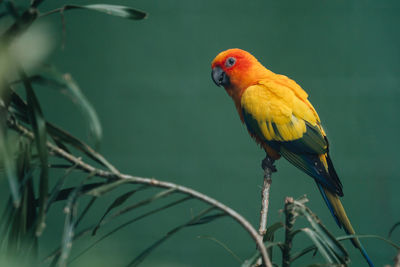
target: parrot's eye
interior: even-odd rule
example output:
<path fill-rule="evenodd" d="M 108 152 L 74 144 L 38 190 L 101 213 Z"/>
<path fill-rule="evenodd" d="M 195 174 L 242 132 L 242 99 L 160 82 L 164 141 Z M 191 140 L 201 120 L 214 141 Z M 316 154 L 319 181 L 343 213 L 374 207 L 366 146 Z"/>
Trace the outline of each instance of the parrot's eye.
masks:
<path fill-rule="evenodd" d="M 233 57 L 229 57 L 226 61 L 225 63 L 226 67 L 231 67 L 236 63 L 236 59 Z"/>

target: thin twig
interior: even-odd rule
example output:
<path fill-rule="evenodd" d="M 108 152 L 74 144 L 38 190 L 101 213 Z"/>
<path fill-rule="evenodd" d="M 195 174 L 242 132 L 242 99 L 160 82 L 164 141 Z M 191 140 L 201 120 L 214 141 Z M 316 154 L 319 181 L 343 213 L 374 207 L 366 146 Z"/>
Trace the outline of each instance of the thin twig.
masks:
<path fill-rule="evenodd" d="M 272 267 L 267 251 L 262 239 L 250 223 L 241 215 L 229 207 L 208 196 L 189 188 L 172 183 L 149 178 L 138 177 L 126 174 L 110 172 L 96 168 L 86 163 L 81 159 L 76 157 L 62 149 L 47 141 L 47 146 L 50 152 L 57 156 L 77 165 L 80 169 L 88 173 L 92 173 L 96 176 L 108 179 L 126 179 L 133 183 L 145 184 L 156 187 L 174 189 L 182 193 L 189 195 L 213 206 L 219 209 L 227 214 L 239 223 L 248 232 L 255 242 L 261 254 L 265 266 Z M 35 136 L 29 130 L 15 121 L 9 120 L 8 124 L 10 128 L 33 140 Z"/>
<path fill-rule="evenodd" d="M 262 200 L 261 210 L 260 212 L 259 235 L 263 240 L 267 230 L 267 219 L 269 206 L 269 202 L 270 188 L 272 181 L 272 172 L 276 171 L 276 169 L 272 162 L 274 162 L 267 154 L 265 158 L 262 162 L 262 167 L 264 171 L 264 180 L 261 194 Z M 262 266 L 263 262 L 261 258 L 259 258 L 254 266 Z M 271 256 L 272 258 L 272 255 L 268 255 Z"/>
<path fill-rule="evenodd" d="M 264 181 L 262 191 L 262 207 L 260 213 L 260 220 L 259 233 L 262 238 L 266 234 L 267 222 L 267 218 L 269 206 L 269 202 L 270 188 L 272 181 L 271 175 L 272 173 L 270 169 L 267 167 L 264 171 Z"/>
<path fill-rule="evenodd" d="M 274 160 L 267 155 L 266 155 L 265 159 L 263 159 L 262 163 L 262 167 L 264 171 L 264 181 L 262 191 L 262 205 L 260 214 L 260 218 L 259 233 L 261 237 L 262 239 L 266 233 L 267 223 L 267 219 L 269 204 L 270 187 L 272 182 L 272 173 L 277 171 L 275 166 L 274 165 Z"/>

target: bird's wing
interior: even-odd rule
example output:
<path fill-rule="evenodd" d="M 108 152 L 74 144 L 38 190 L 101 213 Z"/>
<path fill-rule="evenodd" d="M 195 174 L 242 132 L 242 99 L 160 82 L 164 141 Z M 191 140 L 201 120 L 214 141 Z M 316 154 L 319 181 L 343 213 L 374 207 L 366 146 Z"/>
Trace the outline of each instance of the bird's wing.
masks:
<path fill-rule="evenodd" d="M 316 153 L 320 154 L 326 152 L 327 144 L 323 133 L 319 124 L 319 120 L 314 109 L 309 108 L 308 103 L 298 97 L 291 89 L 284 85 L 273 81 L 268 80 L 266 81 L 260 81 L 258 84 L 248 87 L 243 94 L 241 100 L 241 105 L 243 113 L 250 115 L 255 122 L 260 132 L 262 138 L 268 141 L 275 141 L 286 142 L 301 139 L 306 143 L 308 150 L 310 149 Z"/>
<path fill-rule="evenodd" d="M 322 185 L 338 195 L 343 195 L 342 190 L 342 186 L 336 174 L 330 172 L 322 158 L 320 157 L 328 153 L 328 143 L 323 131 L 319 123 L 319 119 L 314 109 L 309 107 L 309 103 L 304 92 L 302 99 L 290 88 L 283 83 L 280 83 L 273 80 L 265 80 L 247 88 L 243 94 L 241 100 L 241 104 L 244 121 L 250 133 L 254 135 L 271 147 L 279 152 L 284 157 L 294 165 L 317 180 Z M 334 172 L 333 165 L 332 172 Z"/>

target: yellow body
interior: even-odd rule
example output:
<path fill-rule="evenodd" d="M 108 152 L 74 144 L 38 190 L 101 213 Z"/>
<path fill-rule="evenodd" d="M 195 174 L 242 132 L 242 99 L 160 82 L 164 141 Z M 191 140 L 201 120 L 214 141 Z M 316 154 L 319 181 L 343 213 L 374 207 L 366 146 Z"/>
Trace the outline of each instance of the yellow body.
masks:
<path fill-rule="evenodd" d="M 305 120 L 314 126 L 320 121 L 314 109 L 310 109 L 310 106 L 298 98 L 294 92 L 286 86 L 279 84 L 272 80 L 263 80 L 254 85 L 248 87 L 243 94 L 241 100 L 241 106 L 258 121 L 264 137 L 268 140 L 285 141 L 289 141 L 301 138 L 306 131 Z M 275 133 L 271 123 L 274 122 L 278 128 L 279 134 Z"/>

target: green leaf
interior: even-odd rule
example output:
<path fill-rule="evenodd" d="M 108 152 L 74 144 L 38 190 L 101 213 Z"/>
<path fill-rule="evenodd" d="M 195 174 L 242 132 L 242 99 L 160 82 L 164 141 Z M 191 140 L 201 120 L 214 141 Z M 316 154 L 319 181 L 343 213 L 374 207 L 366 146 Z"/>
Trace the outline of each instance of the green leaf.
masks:
<path fill-rule="evenodd" d="M 45 221 L 46 209 L 48 193 L 48 155 L 47 148 L 46 123 L 43 116 L 40 106 L 33 89 L 26 75 L 23 71 L 19 71 L 21 76 L 26 90 L 27 98 L 28 114 L 29 120 L 33 129 L 36 144 L 41 164 L 41 170 L 39 186 L 39 213 L 38 220 L 36 228 L 36 235 L 39 236 L 41 235 L 45 226 Z"/>
<path fill-rule="evenodd" d="M 38 75 L 30 77 L 30 81 L 41 85 L 60 90 L 63 94 L 69 96 L 73 103 L 77 105 L 81 110 L 89 126 L 90 136 L 93 140 L 95 144 L 95 147 L 98 147 L 102 136 L 102 128 L 97 114 L 95 110 L 91 104 L 81 90 L 77 84 L 73 79 L 70 74 L 65 74 L 63 75 L 54 68 L 47 68 L 42 70 L 53 78 L 48 78 L 42 75 Z"/>
<path fill-rule="evenodd" d="M 66 214 L 63 234 L 61 250 L 61 254 L 59 258 L 58 265 L 59 267 L 67 266 L 67 261 L 72 245 L 75 228 L 75 223 L 77 215 L 77 202 L 79 187 L 77 187 L 71 194 L 69 198 L 68 203 L 65 208 L 64 211 Z"/>
<path fill-rule="evenodd" d="M 68 199 L 69 195 L 77 188 L 75 187 L 69 187 L 71 188 L 66 188 L 59 191 L 54 200 L 55 201 L 62 201 Z M 81 194 L 84 194 L 92 189 L 102 185 L 106 183 L 103 182 L 95 182 L 97 183 L 86 184 L 82 185 L 80 189 Z"/>
<path fill-rule="evenodd" d="M 52 203 L 56 201 L 61 192 L 61 188 L 62 188 L 68 175 L 78 166 L 76 165 L 74 165 L 72 166 L 66 170 L 65 171 L 63 175 L 57 182 L 50 194 L 48 200 L 46 209 L 48 210 L 50 207 Z"/>
<path fill-rule="evenodd" d="M 4 210 L 1 219 L 1 228 L 0 243 L 0 247 L 4 247 L 4 245 L 7 241 L 7 234 L 11 225 L 12 221 L 15 216 L 17 210 L 13 205 L 12 198 L 10 197 Z"/>
<path fill-rule="evenodd" d="M 290 261 L 292 262 L 301 257 L 309 253 L 310 252 L 314 251 L 316 253 L 317 248 L 315 248 L 317 247 L 313 245 L 311 246 L 310 246 L 291 256 L 291 257 Z"/>
<path fill-rule="evenodd" d="M 64 130 L 50 123 L 46 123 L 49 134 L 54 138 L 57 138 L 58 140 L 68 144 L 83 152 L 88 156 L 97 162 L 106 167 L 111 171 L 114 173 L 118 173 L 118 170 L 117 170 L 100 154 L 96 152 L 88 145 Z"/>
<path fill-rule="evenodd" d="M 62 142 L 72 146 L 86 154 L 88 156 L 114 173 L 119 173 L 102 155 L 98 153 L 94 150 L 88 145 L 72 135 L 66 131 L 46 121 L 46 126 L 48 133 L 53 139 L 57 140 L 57 143 Z M 27 117 L 28 112 L 26 103 L 22 99 L 19 95 L 14 92 L 11 96 L 11 102 L 12 106 L 10 109 L 13 115 L 17 116 L 21 120 L 26 123 L 30 123 Z"/>
<path fill-rule="evenodd" d="M 122 179 L 118 180 L 105 183 L 94 188 L 89 191 L 88 191 L 84 194 L 91 195 L 97 197 L 99 197 L 107 193 L 121 185 L 125 183 L 129 183 L 130 181 L 127 179 Z"/>
<path fill-rule="evenodd" d="M 85 6 L 77 5 L 65 5 L 62 10 L 79 9 L 84 9 L 96 11 L 108 14 L 109 15 L 121 17 L 127 19 L 135 20 L 139 20 L 143 19 L 147 17 L 147 14 L 144 12 L 139 10 L 124 6 L 117 5 L 101 4 L 94 4 L 90 5 L 83 5 Z"/>
<path fill-rule="evenodd" d="M 389 239 L 390 238 L 394 230 L 399 226 L 400 226 L 400 222 L 398 222 L 394 224 L 391 228 L 388 234 Z"/>
<path fill-rule="evenodd" d="M 308 228 L 300 229 L 303 230 L 301 231 L 307 234 L 313 242 L 323 257 L 330 263 L 340 263 L 337 257 L 333 256 L 331 252 L 330 254 L 329 248 L 328 248 L 326 243 L 324 243 L 316 233 L 312 230 Z"/>
<path fill-rule="evenodd" d="M 283 228 L 284 224 L 281 222 L 277 222 L 270 226 L 266 229 L 266 232 L 263 239 L 264 243 L 266 241 L 273 242 L 274 240 L 274 236 L 276 231 L 282 228 Z M 273 247 L 270 247 L 267 251 L 270 258 L 272 259 L 273 257 Z"/>
<path fill-rule="evenodd" d="M 103 225 L 110 220 L 131 210 L 150 203 L 160 198 L 165 197 L 176 191 L 174 189 L 169 189 L 161 192 L 149 198 L 132 205 L 113 214 L 110 219 L 102 221 L 101 225 Z M 192 198 L 190 197 L 186 197 L 182 199 L 161 207 L 152 211 L 146 213 L 132 220 L 131 220 L 115 229 L 97 241 L 99 242 L 108 236 L 122 228 L 134 222 L 146 217 L 150 215 L 168 208 L 187 200 Z M 56 263 L 61 252 L 61 248 L 58 248 L 47 256 L 43 261 L 47 261 L 53 259 L 54 264 Z M 96 226 L 86 228 L 75 235 L 73 239 L 74 241 L 92 232 Z M 82 188 L 86 185 L 83 185 L 80 192 L 83 193 Z M 91 248 L 91 245 L 87 250 Z"/>
<path fill-rule="evenodd" d="M 18 179 L 16 173 L 16 169 L 15 162 L 12 156 L 7 139 L 8 139 L 5 134 L 4 128 L 0 129 L 0 156 L 1 164 L 3 164 L 4 169 L 10 188 L 11 195 L 13 200 L 14 207 L 19 207 L 21 202 L 21 195 L 19 189 L 19 184 Z"/>
<path fill-rule="evenodd" d="M 77 221 L 79 220 L 77 216 L 78 211 L 77 208 L 78 202 L 78 198 L 82 193 L 82 187 L 84 184 L 84 182 L 94 176 L 94 173 L 92 172 L 77 186 L 75 188 L 71 193 L 68 198 L 67 204 L 64 209 L 64 213 L 66 213 L 62 242 L 60 253 L 58 259 L 54 257 L 53 264 L 58 260 L 58 266 L 62 267 L 67 266 L 67 260 L 71 251 L 72 245 L 74 239 L 75 229 L 77 225 Z M 83 212 L 87 213 L 87 210 Z"/>
<path fill-rule="evenodd" d="M 96 197 L 92 197 L 90 201 L 87 204 L 85 208 L 81 213 L 78 219 L 77 219 L 75 224 L 76 226 L 77 227 L 83 219 L 90 209 L 96 200 L 97 199 Z"/>
<path fill-rule="evenodd" d="M 174 206 L 193 198 L 191 196 L 187 196 L 178 200 L 162 206 L 158 208 L 154 209 L 134 218 L 126 222 L 112 230 L 94 242 L 80 253 L 74 258 L 68 263 L 70 263 L 74 261 L 80 257 L 92 248 L 97 244 L 113 234 L 131 224 L 147 217 L 154 214 Z"/>
<path fill-rule="evenodd" d="M 308 221 L 311 225 L 312 229 L 307 228 L 301 229 L 291 232 L 292 237 L 296 235 L 297 233 L 302 232 L 306 233 L 314 243 L 318 249 L 318 250 L 328 262 L 333 263 L 338 263 L 345 264 L 349 261 L 349 257 L 347 252 L 341 244 L 336 239 L 326 228 L 321 222 L 317 216 L 308 208 L 304 204 L 307 200 L 306 198 L 302 198 L 299 200 L 295 200 L 291 206 L 290 204 L 291 213 L 299 215 L 303 215 Z"/>
<path fill-rule="evenodd" d="M 235 253 L 224 243 L 214 237 L 210 236 L 198 236 L 198 238 L 211 240 L 219 245 L 229 253 L 237 262 L 241 263 L 243 260 Z"/>
<path fill-rule="evenodd" d="M 338 258 L 340 258 L 343 263 L 347 262 L 349 256 L 347 252 L 344 248 L 319 220 L 315 215 L 311 213 L 311 212 L 307 207 L 305 215 L 308 220 L 312 226 L 314 230 L 318 235 L 320 239 L 327 243 L 327 244 L 335 254 Z"/>
<path fill-rule="evenodd" d="M 126 266 L 137 266 L 154 250 L 168 239 L 181 230 L 186 227 L 194 224 L 198 221 L 206 214 L 214 209 L 214 207 L 210 207 L 202 211 L 197 215 L 187 222 L 176 227 L 171 230 L 167 233 L 160 239 L 147 248 Z"/>
<path fill-rule="evenodd" d="M 275 232 L 281 228 L 283 228 L 284 224 L 281 222 L 277 222 L 270 226 L 266 229 L 266 233 L 264 237 L 264 238 L 266 241 L 270 241 L 272 237 L 275 233 Z"/>
<path fill-rule="evenodd" d="M 54 266 L 57 262 L 61 252 L 61 247 L 59 247 L 56 249 L 44 258 L 42 260 L 43 263 L 52 260 L 51 267 L 52 265 Z M 92 229 L 92 227 L 88 227 L 82 230 L 77 233 L 75 233 L 72 240 L 75 241 L 91 233 Z"/>
<path fill-rule="evenodd" d="M 251 257 L 247 259 L 242 263 L 241 267 L 250 267 L 254 265 L 254 264 L 260 256 L 260 254 L 258 250 L 256 250 L 256 251 Z"/>
<path fill-rule="evenodd" d="M 157 200 L 168 196 L 176 191 L 176 189 L 172 188 L 171 189 L 167 189 L 156 194 L 148 198 L 126 207 L 118 211 L 113 213 L 112 215 L 102 221 L 101 225 L 103 225 L 107 223 L 113 219 L 122 215 L 132 210 L 151 203 Z"/>
<path fill-rule="evenodd" d="M 259 250 L 256 250 L 254 254 L 249 258 L 244 261 L 241 266 L 242 267 L 252 267 L 257 260 L 261 257 Z M 267 246 L 266 244 L 265 246 L 267 250 L 271 249 L 273 247 L 277 246 L 282 249 L 282 248 L 284 245 L 284 243 L 280 242 L 268 242 Z M 276 266 L 276 264 L 272 263 L 273 266 Z"/>
<path fill-rule="evenodd" d="M 146 188 L 149 188 L 146 186 L 142 186 L 138 188 L 130 191 L 116 198 L 113 202 L 107 209 L 97 224 L 92 233 L 92 235 L 95 235 L 97 231 L 104 219 L 111 210 L 123 204 L 135 193 Z"/>
<path fill-rule="evenodd" d="M 202 217 L 201 219 L 187 226 L 195 226 L 203 224 L 206 224 L 211 222 L 222 217 L 227 216 L 227 214 L 223 212 L 221 212 L 211 215 Z"/>
<path fill-rule="evenodd" d="M 392 241 L 383 237 L 376 235 L 349 235 L 345 236 L 337 237 L 337 240 L 340 241 L 355 238 L 372 238 L 379 239 L 384 241 L 393 247 L 398 250 L 400 250 L 400 245 L 398 245 Z"/>

